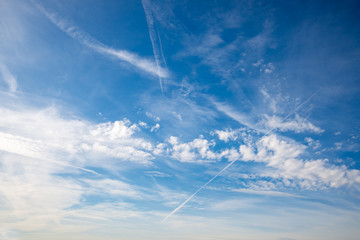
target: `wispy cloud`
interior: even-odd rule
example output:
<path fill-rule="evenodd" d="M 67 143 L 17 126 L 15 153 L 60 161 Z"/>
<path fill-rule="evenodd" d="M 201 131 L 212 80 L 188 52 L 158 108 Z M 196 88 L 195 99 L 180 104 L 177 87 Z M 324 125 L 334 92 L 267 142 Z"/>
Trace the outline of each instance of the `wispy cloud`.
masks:
<path fill-rule="evenodd" d="M 95 124 L 74 116 L 63 117 L 55 106 L 43 109 L 36 108 L 31 106 L 12 105 L 12 107 L 0 107 L 0 115 L 7 117 L 0 118 L 0 181 L 1 203 L 4 207 L 1 212 L 0 220 L 3 224 L 0 229 L 9 227 L 8 233 L 12 229 L 23 231 L 32 230 L 42 230 L 56 222 L 62 227 L 67 224 L 60 223 L 63 219 L 86 218 L 108 218 L 98 212 L 85 214 L 85 206 L 81 203 L 90 196 L 116 198 L 119 204 L 123 198 L 141 199 L 142 193 L 136 186 L 116 179 L 112 179 L 106 174 L 95 172 L 91 167 L 105 170 L 109 168 L 114 171 L 119 164 L 119 160 L 134 162 L 146 167 L 152 158 L 152 144 L 144 139 L 133 135 L 140 130 L 138 126 L 125 119 L 118 121 Z M 136 214 L 131 211 L 124 211 L 130 217 Z M 116 164 L 112 163 L 110 159 L 116 159 Z M 94 207 L 94 202 L 88 204 Z M 104 211 L 109 211 L 104 207 Z M 141 214 L 140 210 L 137 214 Z"/>
<path fill-rule="evenodd" d="M 28 138 L 0 132 L 0 151 L 3 151 L 19 155 L 33 159 L 37 159 L 41 161 L 55 164 L 66 168 L 68 167 L 92 173 L 98 175 L 96 171 L 82 167 L 77 166 L 68 162 L 57 159 L 51 152 L 53 149 L 40 141 L 33 140 Z"/>
<path fill-rule="evenodd" d="M 148 112 L 146 112 L 145 115 L 149 118 L 153 120 L 158 122 L 159 120 L 160 122 L 160 117 L 155 115 L 155 114 Z"/>
<path fill-rule="evenodd" d="M 297 133 L 308 131 L 312 132 L 319 133 L 323 132 L 324 130 L 312 124 L 312 123 L 296 114 L 294 119 L 293 120 L 289 120 L 283 121 L 280 117 L 276 116 L 272 116 L 264 115 L 264 121 L 266 126 L 272 129 L 282 131 L 293 131 Z"/>
<path fill-rule="evenodd" d="M 211 98 L 209 98 L 212 103 L 213 103 L 217 110 L 223 113 L 234 120 L 243 125 L 252 129 L 256 130 L 261 131 L 261 129 L 259 129 L 250 117 L 250 115 L 248 114 L 244 114 L 237 111 L 232 107 L 224 103 L 219 102 Z"/>
<path fill-rule="evenodd" d="M 75 162 L 79 164 L 87 164 L 76 159 L 81 156 L 86 156 L 90 159 L 95 159 L 100 156 L 147 164 L 153 158 L 150 152 L 153 148 L 152 143 L 142 138 L 134 137 L 135 132 L 140 130 L 138 126 L 126 119 L 117 121 L 94 124 L 82 119 L 69 119 L 62 117 L 55 106 L 43 109 L 38 109 L 27 106 L 26 109 L 20 109 L 0 108 L 0 113 L 8 117 L 0 119 L 0 147 L 2 151 L 20 154 L 27 157 L 38 159 L 42 159 L 62 162 L 64 164 L 76 165 Z"/>
<path fill-rule="evenodd" d="M 246 189 L 234 189 L 231 191 L 245 193 L 249 194 L 260 195 L 270 196 L 287 197 L 302 197 L 302 196 L 294 194 L 283 192 L 278 191 L 264 190 Z"/>
<path fill-rule="evenodd" d="M 88 194 L 95 195 L 95 194 L 102 195 L 109 195 L 118 197 L 119 196 L 123 196 L 131 198 L 141 198 L 141 192 L 137 191 L 135 186 L 129 184 L 119 180 L 109 179 L 91 180 L 93 179 L 85 179 L 84 182 L 89 185 Z"/>
<path fill-rule="evenodd" d="M 2 78 L 7 84 L 9 88 L 9 91 L 12 93 L 16 92 L 17 88 L 17 81 L 15 77 L 8 69 L 3 63 L 0 63 L 0 73 L 2 77 Z"/>
<path fill-rule="evenodd" d="M 66 20 L 60 17 L 55 13 L 49 11 L 39 4 L 38 3 L 34 3 L 37 8 L 53 23 L 60 29 L 68 35 L 79 42 L 101 54 L 116 58 L 126 62 L 147 73 L 160 78 L 167 78 L 169 75 L 169 71 L 166 69 L 158 65 L 157 63 L 145 58 L 141 57 L 134 53 L 124 50 L 115 49 L 107 46 L 97 40 L 76 26 L 72 24 Z"/>

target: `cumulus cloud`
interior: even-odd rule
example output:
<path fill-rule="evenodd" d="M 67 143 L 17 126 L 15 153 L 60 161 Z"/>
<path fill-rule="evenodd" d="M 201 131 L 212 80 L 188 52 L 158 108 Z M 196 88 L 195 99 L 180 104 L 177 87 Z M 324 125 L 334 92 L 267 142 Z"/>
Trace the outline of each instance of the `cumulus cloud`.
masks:
<path fill-rule="evenodd" d="M 309 131 L 310 132 L 318 133 L 322 133 L 324 130 L 312 124 L 312 123 L 296 114 L 294 118 L 296 119 L 283 121 L 280 117 L 276 116 L 272 116 L 264 115 L 264 122 L 266 126 L 272 129 L 276 129 L 283 132 L 288 131 L 293 131 L 297 133 Z"/>
<path fill-rule="evenodd" d="M 315 140 L 310 137 L 306 137 L 305 140 L 312 149 L 316 150 L 320 148 L 321 146 L 321 144 L 319 140 Z"/>
<path fill-rule="evenodd" d="M 160 126 L 157 122 L 155 126 L 154 124 L 153 128 L 152 126 L 150 130 L 152 132 L 157 131 L 160 127 Z"/>
<path fill-rule="evenodd" d="M 171 145 L 170 152 L 172 157 L 182 162 L 197 162 L 212 161 L 218 158 L 219 155 L 210 149 L 216 144 L 214 142 L 210 142 L 203 138 L 197 138 L 190 142 L 186 143 L 180 143 L 177 137 L 172 136 L 167 140 Z"/>
<path fill-rule="evenodd" d="M 139 122 L 139 126 L 143 127 L 144 128 L 149 128 L 148 124 L 146 122 L 140 121 Z"/>
<path fill-rule="evenodd" d="M 228 142 L 230 140 L 234 141 L 238 138 L 239 132 L 239 130 L 225 129 L 227 130 L 214 130 L 215 134 L 217 134 L 219 139 L 225 142 Z"/>
<path fill-rule="evenodd" d="M 236 149 L 232 148 L 230 149 L 226 149 L 224 150 L 220 153 L 220 157 L 224 157 L 228 159 L 230 161 L 234 161 L 239 160 L 241 156 L 239 152 Z"/>
<path fill-rule="evenodd" d="M 243 161 L 253 161 L 262 162 L 275 171 L 263 173 L 271 177 L 282 179 L 285 185 L 291 186 L 293 183 L 307 189 L 327 187 L 332 187 L 337 188 L 345 185 L 360 184 L 360 171 L 348 169 L 344 166 L 338 166 L 329 164 L 327 159 L 306 160 L 301 159 L 301 155 L 305 152 L 306 146 L 302 145 L 290 140 L 285 139 L 281 139 L 275 135 L 263 136 L 255 145 L 240 145 L 240 151 Z"/>
<path fill-rule="evenodd" d="M 166 152 L 167 152 L 167 147 L 166 149 L 167 145 L 164 143 L 158 143 L 154 149 L 153 152 L 153 154 L 158 155 L 160 155 Z"/>

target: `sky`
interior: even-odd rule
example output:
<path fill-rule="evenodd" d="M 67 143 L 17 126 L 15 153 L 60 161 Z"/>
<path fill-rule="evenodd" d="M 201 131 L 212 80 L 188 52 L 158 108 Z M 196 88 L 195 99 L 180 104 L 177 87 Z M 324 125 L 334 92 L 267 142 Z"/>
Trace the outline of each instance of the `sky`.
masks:
<path fill-rule="evenodd" d="M 172 239 L 317 240 L 358 239 L 360 232 L 360 29 L 359 1 L 208 0 L 204 1 L 146 0 L 66 0 L 0 0 L 0 239 L 42 240 L 48 239 L 105 240 Z"/>

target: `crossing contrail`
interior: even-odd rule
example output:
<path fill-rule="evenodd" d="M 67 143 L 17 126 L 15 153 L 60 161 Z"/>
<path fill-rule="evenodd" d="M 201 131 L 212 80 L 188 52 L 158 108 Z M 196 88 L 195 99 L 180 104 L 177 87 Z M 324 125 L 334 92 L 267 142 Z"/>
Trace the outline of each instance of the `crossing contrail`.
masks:
<path fill-rule="evenodd" d="M 178 211 L 185 205 L 194 197 L 204 188 L 209 184 L 217 177 L 221 174 L 228 168 L 235 163 L 238 159 L 232 161 L 221 170 L 213 177 L 207 182 L 203 185 L 195 192 L 182 203 L 177 207 L 160 222 L 163 223 L 170 217 Z M 288 118 L 293 114 L 299 109 L 307 103 L 313 97 L 321 90 L 319 89 L 315 92 L 303 102 L 299 105 L 292 111 L 281 120 L 282 121 L 286 120 Z M 273 128 L 269 130 L 264 136 L 268 135 L 275 129 Z"/>
<path fill-rule="evenodd" d="M 126 62 L 140 70 L 145 72 L 151 75 L 156 76 L 160 79 L 164 79 L 169 76 L 169 72 L 166 68 L 159 65 L 159 57 L 159 53 L 155 55 L 156 60 L 155 62 L 144 57 L 142 57 L 135 53 L 122 49 L 115 49 L 104 44 L 97 40 L 81 29 L 68 21 L 62 18 L 55 13 L 48 10 L 40 4 L 35 0 L 30 0 L 39 11 L 45 16 L 57 27 L 69 36 L 80 43 L 84 45 L 101 54 Z"/>
<path fill-rule="evenodd" d="M 161 72 L 162 70 L 167 68 L 165 58 L 163 53 L 161 40 L 159 32 L 156 31 L 155 26 L 153 15 L 153 11 L 151 8 L 151 1 L 147 0 L 142 0 L 142 3 L 144 10 L 147 22 L 149 34 L 152 45 L 155 61 L 158 71 Z M 158 74 L 159 82 L 162 93 L 164 92 L 164 81 L 167 77 L 162 75 Z"/>

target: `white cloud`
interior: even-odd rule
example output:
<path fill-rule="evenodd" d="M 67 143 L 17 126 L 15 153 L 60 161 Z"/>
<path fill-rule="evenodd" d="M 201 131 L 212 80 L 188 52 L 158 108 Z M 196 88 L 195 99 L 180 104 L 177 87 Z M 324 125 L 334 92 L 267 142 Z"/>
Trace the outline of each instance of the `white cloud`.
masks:
<path fill-rule="evenodd" d="M 149 112 L 147 112 L 145 113 L 147 117 L 154 120 L 155 121 L 160 121 L 160 117 L 157 116 Z"/>
<path fill-rule="evenodd" d="M 263 64 L 261 67 L 260 71 L 265 73 L 266 74 L 271 74 L 275 69 L 274 65 L 271 63 L 267 63 L 269 64 Z"/>
<path fill-rule="evenodd" d="M 2 77 L 3 80 L 5 81 L 9 88 L 9 91 L 13 93 L 16 92 L 17 86 L 17 81 L 15 77 L 8 69 L 4 64 L 0 63 L 0 73 Z"/>
<path fill-rule="evenodd" d="M 0 220 L 3 226 L 9 225 L 10 230 L 12 228 L 28 231 L 43 229 L 55 222 L 59 222 L 63 217 L 63 209 L 68 208 L 79 203 L 84 189 L 77 181 L 70 178 L 64 178 L 52 174 L 65 172 L 70 173 L 72 169 L 49 162 L 40 161 L 19 155 L 0 152 L 1 163 L 0 170 L 0 203 L 3 207 L 0 216 Z"/>
<path fill-rule="evenodd" d="M 89 186 L 88 190 L 86 194 L 93 195 L 100 195 L 107 194 L 115 196 L 123 196 L 133 198 L 141 198 L 141 192 L 135 190 L 136 187 L 124 182 L 117 180 L 111 179 L 107 179 L 93 180 L 87 179 L 83 181 L 89 185 Z"/>
<path fill-rule="evenodd" d="M 252 64 L 254 67 L 258 67 L 263 63 L 263 59 L 261 59 L 256 62 Z"/>
<path fill-rule="evenodd" d="M 154 124 L 153 128 L 152 126 L 150 130 L 152 132 L 157 131 L 160 127 L 160 126 L 157 122 L 155 126 Z"/>
<path fill-rule="evenodd" d="M 170 174 L 158 171 L 146 171 L 145 174 L 153 177 L 158 177 L 165 178 L 163 177 L 168 177 L 172 176 Z"/>
<path fill-rule="evenodd" d="M 253 141 L 253 138 L 258 136 L 259 132 L 256 130 L 249 129 L 244 127 L 245 128 L 241 128 L 235 129 L 230 128 L 223 130 L 215 130 L 210 132 L 210 133 L 212 136 L 217 135 L 219 139 L 227 143 L 230 141 L 237 141 L 235 140 L 241 141 L 247 143 Z"/>
<path fill-rule="evenodd" d="M 137 129 L 137 128 L 136 124 L 131 124 L 129 120 L 125 119 L 122 121 L 108 122 L 99 124 L 94 127 L 94 129 L 90 131 L 90 134 L 98 139 L 102 140 L 107 139 L 112 140 L 128 138 L 132 136 Z"/>
<path fill-rule="evenodd" d="M 277 111 L 277 102 L 276 98 L 272 97 L 269 93 L 267 89 L 263 86 L 264 87 L 260 88 L 260 93 L 264 96 L 264 100 L 268 102 L 269 102 L 269 106 L 272 111 L 272 112 L 276 113 Z"/>
<path fill-rule="evenodd" d="M 167 141 L 172 145 L 170 151 L 172 157 L 182 162 L 197 162 L 212 161 L 220 157 L 219 155 L 210 149 L 216 144 L 214 142 L 210 142 L 203 138 L 197 138 L 190 142 L 186 143 L 179 143 L 178 137 L 171 136 Z"/>
<path fill-rule="evenodd" d="M 15 154 L 32 159 L 36 159 L 45 162 L 49 163 L 56 164 L 64 168 L 68 168 L 68 167 L 92 173 L 97 174 L 95 171 L 76 165 L 70 161 L 64 161 L 64 156 L 61 154 L 59 154 L 60 149 L 49 146 L 42 142 L 38 140 L 34 140 L 15 135 L 0 132 L 0 151 L 2 151 Z M 55 153 L 53 152 L 55 149 Z"/>
<path fill-rule="evenodd" d="M 296 114 L 294 118 L 296 119 L 283 121 L 280 117 L 276 116 L 272 116 L 264 115 L 264 124 L 268 127 L 272 129 L 276 129 L 280 131 L 293 131 L 297 133 L 308 131 L 318 133 L 322 133 L 324 130 L 312 124 L 312 123 Z"/>
<path fill-rule="evenodd" d="M 309 189 L 313 188 L 330 187 L 340 187 L 345 185 L 360 184 L 360 171 L 347 169 L 345 166 L 337 166 L 329 164 L 326 159 L 308 160 L 301 159 L 300 156 L 304 153 L 306 148 L 305 146 L 289 140 L 281 139 L 274 135 L 262 137 L 256 144 L 255 146 L 245 145 L 240 145 L 240 152 L 244 161 L 252 161 L 263 162 L 268 166 L 275 170 L 273 171 L 262 173 L 271 177 L 283 179 L 285 185 L 297 184 L 301 187 Z"/>
<path fill-rule="evenodd" d="M 173 112 L 172 113 L 174 117 L 175 117 L 180 121 L 182 121 L 182 117 L 179 113 Z"/>
<path fill-rule="evenodd" d="M 321 144 L 319 140 L 315 140 L 309 137 L 306 137 L 305 140 L 312 149 L 316 150 L 320 148 L 321 146 Z"/>
<path fill-rule="evenodd" d="M 118 121 L 95 124 L 74 116 L 63 117 L 54 106 L 42 109 L 25 106 L 11 109 L 0 106 L 0 114 L 7 117 L 0 118 L 0 203 L 2 207 L 0 217 L 1 229 L 29 231 L 43 230 L 57 223 L 60 228 L 64 219 L 71 217 L 82 211 L 82 202 L 86 196 L 93 195 L 142 199 L 142 192 L 134 186 L 119 180 L 105 178 L 88 167 L 107 168 L 106 159 L 110 158 L 147 164 L 151 161 L 153 148 L 152 143 L 134 135 L 139 131 L 138 126 L 125 119 Z M 73 210 L 74 205 L 81 209 L 79 211 Z M 76 174 L 83 174 L 81 178 Z M 89 217 L 102 217 L 98 215 Z M 117 170 L 113 165 L 112 170 Z"/>
<path fill-rule="evenodd" d="M 111 157 L 147 164 L 153 157 L 150 151 L 152 151 L 153 147 L 151 143 L 141 138 L 137 138 L 133 137 L 134 132 L 139 130 L 136 124 L 132 124 L 129 120 L 125 119 L 124 120 L 112 122 L 103 123 L 95 125 L 90 128 L 90 134 L 85 136 L 81 139 L 80 150 L 85 152 L 101 154 L 101 155 Z"/>
<path fill-rule="evenodd" d="M 46 109 L 34 109 L 30 108 L 14 110 L 5 108 L 0 108 L 0 114 L 7 117 L 0 119 L 0 150 L 14 153 L 33 158 L 57 161 L 67 164 L 84 164 L 79 160 L 84 153 L 88 153 L 88 158 L 93 159 L 100 155 L 110 157 L 118 158 L 123 160 L 147 163 L 153 158 L 150 152 L 153 148 L 151 143 L 141 138 L 134 137 L 135 132 L 139 131 L 137 125 L 132 123 L 126 119 L 118 121 L 95 124 L 76 118 L 70 119 L 62 118 L 54 106 Z M 98 164 L 95 160 L 91 164 Z"/>
<path fill-rule="evenodd" d="M 218 135 L 219 139 L 225 142 L 228 142 L 230 140 L 234 141 L 237 140 L 239 134 L 239 130 L 236 130 L 228 129 L 226 130 L 215 130 L 215 133 Z"/>
<path fill-rule="evenodd" d="M 153 152 L 155 155 L 159 155 L 163 154 L 166 150 L 166 144 L 162 143 L 158 143 L 160 144 L 157 144 L 153 151 Z"/>
<path fill-rule="evenodd" d="M 259 130 L 255 125 L 251 119 L 250 120 L 249 115 L 246 115 L 237 111 L 230 106 L 226 104 L 218 102 L 213 99 L 209 99 L 215 106 L 217 109 L 219 111 L 223 113 L 229 117 L 243 125 L 252 129 Z"/>
<path fill-rule="evenodd" d="M 343 147 L 343 143 L 341 142 L 336 142 L 334 143 L 336 150 L 341 150 Z"/>
<path fill-rule="evenodd" d="M 231 199 L 229 200 L 225 200 L 217 202 L 211 203 L 209 207 L 212 210 L 218 211 L 222 211 L 222 212 L 231 210 L 232 211 L 242 209 L 248 209 L 251 207 L 253 207 L 255 202 L 253 198 L 252 201 L 241 199 L 242 200 L 236 199 Z"/>
<path fill-rule="evenodd" d="M 77 27 L 56 15 L 56 14 L 49 11 L 39 4 L 35 4 L 38 9 L 53 23 L 60 29 L 71 37 L 76 40 L 99 53 L 119 59 L 126 62 L 147 73 L 156 76 L 160 78 L 168 78 L 169 74 L 168 70 L 157 65 L 157 63 L 145 58 L 141 57 L 134 53 L 124 50 L 114 49 L 103 44 L 98 41 Z"/>
<path fill-rule="evenodd" d="M 301 197 L 301 196 L 289 193 L 276 191 L 267 190 L 263 190 L 247 189 L 234 189 L 231 191 L 245 193 L 249 194 L 260 195 L 272 196 L 285 197 Z"/>
<path fill-rule="evenodd" d="M 229 149 L 227 149 L 223 150 L 220 154 L 220 157 L 224 157 L 228 159 L 230 161 L 232 161 L 239 160 L 241 156 L 239 152 L 233 148 Z"/>
<path fill-rule="evenodd" d="M 142 121 L 139 121 L 139 125 L 144 128 L 149 128 L 148 124 Z"/>

